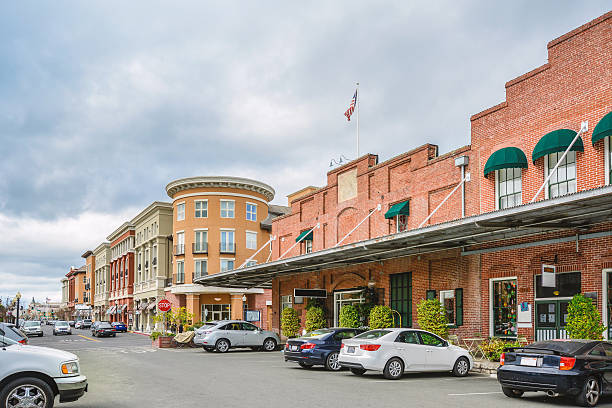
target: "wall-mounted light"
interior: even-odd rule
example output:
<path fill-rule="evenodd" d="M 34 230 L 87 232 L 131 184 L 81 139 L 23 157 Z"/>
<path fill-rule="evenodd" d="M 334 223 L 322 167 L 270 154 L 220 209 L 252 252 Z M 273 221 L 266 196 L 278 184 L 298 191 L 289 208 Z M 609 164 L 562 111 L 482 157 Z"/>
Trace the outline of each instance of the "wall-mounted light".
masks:
<path fill-rule="evenodd" d="M 217 297 L 216 297 L 213 299 L 217 302 L 221 301 L 221 298 Z"/>

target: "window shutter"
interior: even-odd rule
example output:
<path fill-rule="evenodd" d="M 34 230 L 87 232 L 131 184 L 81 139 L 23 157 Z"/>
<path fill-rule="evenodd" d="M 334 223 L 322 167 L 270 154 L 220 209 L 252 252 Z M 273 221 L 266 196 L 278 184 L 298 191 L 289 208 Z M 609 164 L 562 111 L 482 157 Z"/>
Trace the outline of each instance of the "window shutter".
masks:
<path fill-rule="evenodd" d="M 436 290 L 427 290 L 426 293 L 426 299 L 428 300 L 432 300 L 436 299 Z"/>
<path fill-rule="evenodd" d="M 458 288 L 456 289 L 455 290 L 455 294 L 456 316 L 456 326 L 459 326 L 463 325 L 463 290 L 462 288 Z"/>

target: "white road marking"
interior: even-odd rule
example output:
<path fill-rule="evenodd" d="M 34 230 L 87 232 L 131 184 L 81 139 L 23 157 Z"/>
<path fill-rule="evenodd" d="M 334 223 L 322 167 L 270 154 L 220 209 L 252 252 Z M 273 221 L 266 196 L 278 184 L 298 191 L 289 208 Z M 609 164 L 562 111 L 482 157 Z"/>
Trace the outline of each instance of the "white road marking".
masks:
<path fill-rule="evenodd" d="M 498 391 L 499 392 L 484 392 L 466 393 L 460 393 L 446 394 L 449 396 L 462 396 L 481 395 L 499 394 L 503 393 Z"/>

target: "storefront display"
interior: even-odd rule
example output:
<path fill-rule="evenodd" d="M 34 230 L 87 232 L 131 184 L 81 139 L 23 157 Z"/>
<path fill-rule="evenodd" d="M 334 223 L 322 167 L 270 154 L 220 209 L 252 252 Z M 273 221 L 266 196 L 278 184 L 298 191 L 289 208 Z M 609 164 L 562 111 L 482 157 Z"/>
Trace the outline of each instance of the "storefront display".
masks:
<path fill-rule="evenodd" d="M 516 280 L 493 281 L 493 313 L 494 335 L 504 337 L 516 337 L 517 306 L 517 284 Z"/>

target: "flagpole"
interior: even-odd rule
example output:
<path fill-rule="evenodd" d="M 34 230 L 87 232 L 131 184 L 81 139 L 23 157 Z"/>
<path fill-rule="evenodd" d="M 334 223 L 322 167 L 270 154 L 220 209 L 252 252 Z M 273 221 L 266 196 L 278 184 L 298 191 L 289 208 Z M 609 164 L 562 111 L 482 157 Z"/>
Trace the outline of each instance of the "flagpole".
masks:
<path fill-rule="evenodd" d="M 357 102 L 356 100 L 357 106 L 357 157 L 358 159 L 360 155 L 359 136 L 359 109 L 360 101 L 359 86 L 359 82 L 356 83 L 357 87 Z"/>

